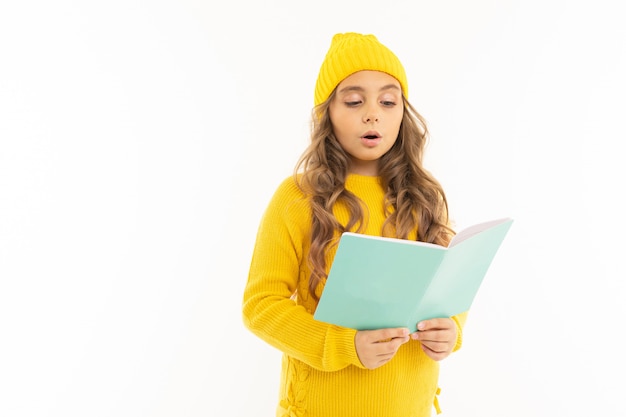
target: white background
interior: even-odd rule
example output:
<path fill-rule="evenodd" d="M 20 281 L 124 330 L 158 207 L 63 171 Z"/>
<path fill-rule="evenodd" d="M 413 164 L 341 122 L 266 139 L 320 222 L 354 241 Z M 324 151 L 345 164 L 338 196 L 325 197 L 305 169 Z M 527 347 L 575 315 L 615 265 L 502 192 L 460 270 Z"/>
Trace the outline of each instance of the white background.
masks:
<path fill-rule="evenodd" d="M 397 54 L 407 68 L 411 101 L 426 118 L 432 131 L 426 163 L 445 187 L 457 228 L 508 215 L 516 220 L 475 301 L 465 332 L 465 348 L 442 363 L 441 402 L 445 416 L 624 416 L 622 339 L 625 308 L 623 143 L 626 138 L 626 30 L 617 1 L 319 1 L 306 4 L 292 1 L 67 1 L 2 1 L 0 8 L 0 416 L 42 416 L 272 416 L 277 396 L 280 353 L 251 335 L 242 325 L 240 304 L 258 221 L 274 189 L 291 171 L 308 138 L 308 120 L 316 74 L 334 33 L 349 31 L 373 33 Z"/>

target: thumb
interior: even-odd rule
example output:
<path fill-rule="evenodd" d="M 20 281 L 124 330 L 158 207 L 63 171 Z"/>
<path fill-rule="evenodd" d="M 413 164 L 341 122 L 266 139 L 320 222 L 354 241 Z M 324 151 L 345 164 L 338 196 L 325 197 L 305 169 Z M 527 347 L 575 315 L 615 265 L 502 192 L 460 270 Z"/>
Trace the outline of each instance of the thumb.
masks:
<path fill-rule="evenodd" d="M 381 341 L 388 341 L 394 338 L 403 338 L 409 336 L 410 332 L 408 328 L 402 327 L 404 328 L 391 328 L 383 329 L 379 330 L 378 339 Z"/>

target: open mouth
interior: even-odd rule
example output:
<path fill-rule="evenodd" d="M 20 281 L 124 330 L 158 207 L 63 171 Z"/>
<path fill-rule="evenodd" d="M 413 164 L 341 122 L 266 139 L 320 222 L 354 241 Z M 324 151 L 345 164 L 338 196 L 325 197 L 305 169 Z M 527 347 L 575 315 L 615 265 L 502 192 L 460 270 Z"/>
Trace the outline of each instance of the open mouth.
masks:
<path fill-rule="evenodd" d="M 369 148 L 373 148 L 377 146 L 381 143 L 382 139 L 382 137 L 378 132 L 374 131 L 370 131 L 366 132 L 361 136 L 361 140 L 362 144 Z"/>
<path fill-rule="evenodd" d="M 362 139 L 373 140 L 380 139 L 381 137 L 379 133 L 375 131 L 367 131 L 369 132 L 365 132 L 365 133 L 362 137 Z"/>

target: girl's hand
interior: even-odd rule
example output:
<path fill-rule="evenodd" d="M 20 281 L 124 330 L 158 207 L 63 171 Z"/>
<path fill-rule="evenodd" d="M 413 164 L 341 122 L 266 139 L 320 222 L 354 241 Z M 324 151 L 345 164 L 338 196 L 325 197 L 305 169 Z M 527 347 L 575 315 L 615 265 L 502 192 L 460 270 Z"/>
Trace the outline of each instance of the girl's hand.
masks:
<path fill-rule="evenodd" d="M 355 338 L 355 345 L 357 354 L 363 366 L 369 369 L 374 369 L 383 365 L 393 358 L 400 346 L 409 340 L 409 330 L 406 328 L 391 328 L 387 329 L 357 331 Z"/>
<path fill-rule="evenodd" d="M 439 319 L 424 320 L 417 325 L 418 331 L 411 334 L 411 339 L 420 341 L 423 350 L 432 360 L 439 361 L 450 355 L 456 343 L 457 335 L 457 329 L 454 321 L 449 318 L 437 318 Z"/>

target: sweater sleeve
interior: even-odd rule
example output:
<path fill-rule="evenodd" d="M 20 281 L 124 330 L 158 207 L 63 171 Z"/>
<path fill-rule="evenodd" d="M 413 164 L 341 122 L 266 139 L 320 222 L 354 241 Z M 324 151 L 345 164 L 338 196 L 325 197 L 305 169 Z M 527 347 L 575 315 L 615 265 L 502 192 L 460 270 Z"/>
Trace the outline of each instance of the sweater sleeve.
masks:
<path fill-rule="evenodd" d="M 317 369 L 325 371 L 335 371 L 353 365 L 363 368 L 358 358 L 354 342 L 355 330 L 324 323 L 314 320 L 312 313 L 303 306 L 296 303 L 293 298 L 299 279 L 308 280 L 301 266 L 305 261 L 305 240 L 309 236 L 310 210 L 306 201 L 292 180 L 286 180 L 278 189 L 272 198 L 263 216 L 258 230 L 246 286 L 244 290 L 242 314 L 245 326 L 258 337 L 285 353 Z M 308 296 L 308 292 L 297 296 Z"/>
<path fill-rule="evenodd" d="M 458 350 L 461 348 L 463 340 L 463 328 L 465 324 L 467 317 L 468 313 L 467 311 L 452 317 L 453 322 L 454 321 L 457 328 L 457 339 L 454 347 L 453 352 Z"/>

